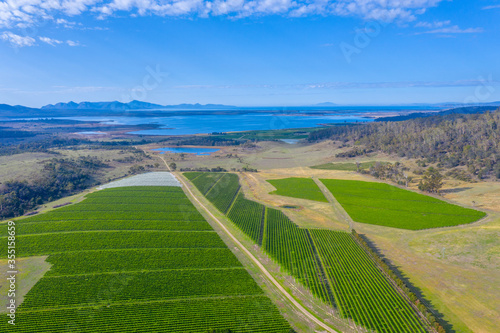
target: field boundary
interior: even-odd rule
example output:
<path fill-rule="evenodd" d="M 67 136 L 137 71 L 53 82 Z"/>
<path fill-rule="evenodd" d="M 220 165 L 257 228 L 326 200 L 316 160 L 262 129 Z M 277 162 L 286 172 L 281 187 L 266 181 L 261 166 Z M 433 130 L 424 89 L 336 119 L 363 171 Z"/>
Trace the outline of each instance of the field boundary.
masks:
<path fill-rule="evenodd" d="M 320 180 L 315 177 L 311 177 L 323 193 L 325 197 L 331 205 L 333 207 L 334 211 L 336 214 L 347 222 L 349 226 L 349 233 L 353 228 L 353 223 L 355 222 L 345 210 L 341 204 L 339 203 L 335 197 Z"/>

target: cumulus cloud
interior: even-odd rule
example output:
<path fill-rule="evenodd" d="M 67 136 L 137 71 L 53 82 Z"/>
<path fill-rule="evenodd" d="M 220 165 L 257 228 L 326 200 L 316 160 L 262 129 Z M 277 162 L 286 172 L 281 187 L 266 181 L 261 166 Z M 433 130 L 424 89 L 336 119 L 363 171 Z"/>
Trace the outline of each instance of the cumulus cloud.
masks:
<path fill-rule="evenodd" d="M 72 22 L 62 18 L 67 16 L 72 17 L 87 12 L 95 14 L 98 18 L 105 18 L 116 13 L 127 13 L 132 16 L 156 15 L 161 16 L 222 16 L 241 17 L 271 15 L 300 16 L 315 15 L 353 16 L 360 17 L 366 20 L 399 21 L 407 22 L 415 20 L 416 16 L 424 13 L 428 8 L 436 6 L 444 0 L 0 0 L 0 27 L 9 28 L 26 26 L 35 23 L 40 20 L 54 20 L 58 25 L 73 26 Z"/>
<path fill-rule="evenodd" d="M 44 43 L 46 43 L 50 45 L 55 46 L 64 42 L 59 40 L 48 38 L 50 37 L 39 37 L 39 40 Z"/>
<path fill-rule="evenodd" d="M 17 47 L 21 47 L 32 46 L 37 42 L 34 38 L 26 36 L 22 36 L 15 34 L 11 32 L 4 32 L 0 35 L 0 39 L 9 42 L 12 46 Z"/>
<path fill-rule="evenodd" d="M 74 41 L 70 40 L 64 41 L 59 40 L 50 38 L 48 37 L 38 37 L 39 40 L 44 43 L 54 46 L 62 44 L 66 44 L 69 46 L 78 46 L 80 45 L 79 42 Z"/>
<path fill-rule="evenodd" d="M 438 21 L 428 22 L 424 21 L 418 22 L 415 24 L 415 27 L 420 28 L 425 28 L 434 29 L 439 28 L 450 25 L 451 23 L 452 22 L 448 20 L 446 21 Z"/>

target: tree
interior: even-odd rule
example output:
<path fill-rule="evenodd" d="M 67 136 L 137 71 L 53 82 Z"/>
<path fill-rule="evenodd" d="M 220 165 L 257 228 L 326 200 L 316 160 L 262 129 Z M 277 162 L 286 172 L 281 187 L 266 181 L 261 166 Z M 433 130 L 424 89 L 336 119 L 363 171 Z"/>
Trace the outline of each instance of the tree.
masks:
<path fill-rule="evenodd" d="M 432 193 L 439 193 L 439 191 L 443 185 L 442 181 L 443 177 L 440 172 L 436 169 L 432 167 L 429 167 L 426 171 L 423 177 L 418 186 L 418 188 L 422 191 L 424 191 Z"/>
<path fill-rule="evenodd" d="M 171 162 L 169 165 L 170 169 L 173 171 L 175 171 L 177 167 L 176 163 L 175 162 Z"/>

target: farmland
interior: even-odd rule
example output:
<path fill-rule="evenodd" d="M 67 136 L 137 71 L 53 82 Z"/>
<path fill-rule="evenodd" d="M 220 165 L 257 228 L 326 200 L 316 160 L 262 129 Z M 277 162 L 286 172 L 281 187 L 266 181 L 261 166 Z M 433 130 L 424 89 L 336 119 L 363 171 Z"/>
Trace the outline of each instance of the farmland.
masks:
<path fill-rule="evenodd" d="M 240 192 L 230 207 L 227 217 L 253 241 L 257 244 L 287 272 L 310 291 L 317 299 L 337 309 L 340 316 L 351 319 L 357 324 L 379 332 L 426 332 L 425 326 L 405 298 L 398 293 L 364 250 L 349 233 L 329 230 L 309 229 L 300 228 L 295 224 L 282 212 L 244 198 L 244 194 Z M 262 236 L 256 237 L 260 228 Z"/>
<path fill-rule="evenodd" d="M 311 230 L 311 235 L 325 268 L 326 274 L 335 291 L 336 298 L 340 309 L 344 315 L 353 319 L 364 326 L 379 332 L 425 332 L 413 309 L 407 303 L 394 289 L 386 278 L 380 272 L 374 263 L 357 243 L 349 233 L 327 230 Z"/>
<path fill-rule="evenodd" d="M 84 201 L 42 214 L 16 221 L 18 255 L 23 257 L 45 255 L 52 267 L 26 295 L 23 302 L 18 308 L 15 332 L 173 332 L 207 332 L 211 330 L 230 330 L 234 332 L 288 332 L 290 327 L 279 311 L 217 234 L 189 201 L 180 187 L 172 186 L 145 187 L 136 186 L 106 189 L 89 194 Z M 0 324 L 0 331 L 12 331 L 4 319 Z M 2 225 L 0 243 L 5 244 L 6 226 Z"/>
<path fill-rule="evenodd" d="M 284 179 L 280 179 L 268 180 L 268 182 L 274 186 L 277 190 L 270 193 L 273 194 L 279 195 L 324 202 L 328 202 L 328 201 L 313 180 L 309 178 L 288 178 Z"/>
<path fill-rule="evenodd" d="M 475 210 L 451 204 L 441 200 L 386 184 L 380 183 L 346 180 L 320 179 L 335 197 L 354 221 L 359 222 L 390 227 L 413 230 L 452 226 L 471 223 L 485 217 L 485 213 Z"/>

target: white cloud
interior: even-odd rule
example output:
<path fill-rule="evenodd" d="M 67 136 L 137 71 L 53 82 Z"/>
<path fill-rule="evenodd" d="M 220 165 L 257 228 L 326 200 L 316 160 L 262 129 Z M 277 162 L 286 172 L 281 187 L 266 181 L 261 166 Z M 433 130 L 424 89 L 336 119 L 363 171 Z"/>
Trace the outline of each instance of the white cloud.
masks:
<path fill-rule="evenodd" d="M 447 20 L 448 21 L 442 21 L 424 22 L 426 21 L 417 22 L 414 26 L 418 28 L 419 27 L 431 29 L 441 28 L 442 27 L 447 26 L 451 24 L 451 21 Z"/>
<path fill-rule="evenodd" d="M 70 40 L 68 40 L 67 39 L 66 44 L 72 47 L 79 46 L 80 44 L 79 42 Z"/>
<path fill-rule="evenodd" d="M 463 29 L 456 25 L 453 26 L 445 27 L 428 31 L 422 33 L 431 34 L 463 34 L 476 33 L 480 33 L 484 32 L 484 28 L 471 28 Z"/>
<path fill-rule="evenodd" d="M 40 41 L 48 44 L 54 46 L 58 45 L 63 43 L 64 42 L 59 40 L 48 38 L 50 37 L 38 37 Z"/>
<path fill-rule="evenodd" d="M 496 5 L 494 5 L 486 6 L 482 8 L 483 10 L 498 9 L 500 8 L 500 4 Z"/>
<path fill-rule="evenodd" d="M 427 22 L 423 21 L 415 23 L 414 27 L 418 28 L 422 28 L 431 29 L 426 31 L 414 33 L 417 35 L 424 34 L 439 34 L 443 35 L 447 37 L 452 37 L 451 35 L 457 34 L 480 33 L 484 32 L 483 28 L 469 28 L 463 29 L 456 25 L 451 25 L 451 21 L 441 21 Z"/>
<path fill-rule="evenodd" d="M 4 32 L 0 35 L 0 39 L 6 41 L 10 42 L 11 45 L 15 47 L 22 47 L 31 46 L 35 44 L 36 40 L 32 37 L 24 36 L 17 35 L 11 32 Z"/>
<path fill-rule="evenodd" d="M 74 17 L 86 12 L 95 13 L 100 19 L 111 15 L 124 12 L 132 16 L 156 15 L 161 16 L 223 16 L 240 17 L 270 15 L 301 16 L 314 15 L 353 16 L 360 17 L 366 20 L 398 21 L 407 22 L 414 21 L 417 16 L 423 14 L 428 8 L 436 6 L 441 2 L 447 0 L 4 0 L 0 0 L 0 27 L 11 28 L 31 25 L 41 20 L 53 19 L 57 23 L 68 27 L 74 26 L 74 22 L 67 20 L 64 16 Z"/>

